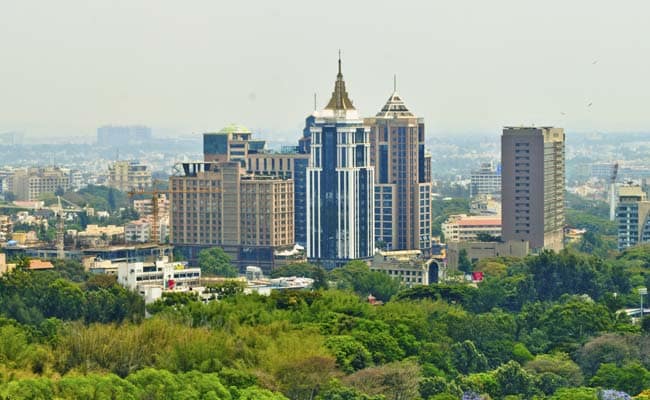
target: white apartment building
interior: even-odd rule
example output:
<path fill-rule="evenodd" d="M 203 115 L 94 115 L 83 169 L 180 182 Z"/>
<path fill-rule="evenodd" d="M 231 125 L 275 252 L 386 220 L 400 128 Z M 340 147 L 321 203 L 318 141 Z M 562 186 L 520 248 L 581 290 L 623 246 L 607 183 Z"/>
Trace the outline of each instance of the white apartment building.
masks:
<path fill-rule="evenodd" d="M 144 291 L 145 287 L 157 287 L 166 290 L 174 290 L 184 288 L 198 287 L 200 283 L 201 273 L 200 268 L 188 268 L 186 263 L 182 262 L 168 262 L 164 260 L 159 260 L 152 266 L 146 266 L 141 262 L 122 264 L 118 265 L 118 283 L 130 290 Z"/>

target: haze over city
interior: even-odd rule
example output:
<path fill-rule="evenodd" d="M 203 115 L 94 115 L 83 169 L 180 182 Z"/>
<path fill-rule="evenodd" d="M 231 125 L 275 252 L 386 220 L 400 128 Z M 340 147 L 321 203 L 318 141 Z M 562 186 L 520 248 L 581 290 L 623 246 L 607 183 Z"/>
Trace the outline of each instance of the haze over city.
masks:
<path fill-rule="evenodd" d="M 232 122 L 243 123 L 267 137 L 294 141 L 312 107 L 315 92 L 320 109 L 331 95 L 338 49 L 342 49 L 343 71 L 352 101 L 362 115 L 375 115 L 393 90 L 393 74 L 397 74 L 397 89 L 411 109 L 426 120 L 429 137 L 450 134 L 498 134 L 503 125 L 533 124 L 563 126 L 567 132 L 644 132 L 650 124 L 647 107 L 650 82 L 646 76 L 650 66 L 650 28 L 646 21 L 650 6 L 647 2 L 563 1 L 529 2 L 516 1 L 394 2 L 375 1 L 314 3 L 298 1 L 272 2 L 185 2 L 136 0 L 107 2 L 40 2 L 27 0 L 18 2 L 0 1 L 0 48 L 4 49 L 0 71 L 0 131 L 21 131 L 33 139 L 76 135 L 92 141 L 97 127 L 106 124 L 148 124 L 160 135 L 189 135 L 214 130 Z"/>

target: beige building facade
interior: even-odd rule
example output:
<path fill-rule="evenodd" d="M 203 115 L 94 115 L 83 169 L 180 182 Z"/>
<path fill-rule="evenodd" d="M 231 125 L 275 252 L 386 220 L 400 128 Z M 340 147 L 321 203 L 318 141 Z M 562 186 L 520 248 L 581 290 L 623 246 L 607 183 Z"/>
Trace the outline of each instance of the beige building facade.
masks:
<path fill-rule="evenodd" d="M 9 180 L 8 191 L 13 192 L 16 196 L 16 200 L 31 201 L 38 200 L 41 195 L 48 193 L 52 194 L 58 191 L 66 191 L 70 189 L 70 177 L 69 172 L 57 167 L 46 167 L 44 168 L 29 168 L 15 171 Z"/>
<path fill-rule="evenodd" d="M 294 243 L 293 180 L 256 176 L 245 172 L 238 161 L 231 162 L 208 162 L 182 163 L 180 175 L 170 177 L 170 242 L 176 246 L 184 248 L 189 259 L 195 259 L 201 249 L 216 246 L 223 247 L 239 266 L 256 265 L 267 271 L 274 267 L 273 253 L 280 248 L 292 247 Z"/>
<path fill-rule="evenodd" d="M 151 187 L 152 183 L 152 178 L 150 169 L 146 166 L 135 161 L 117 161 L 109 166 L 108 186 L 124 192 Z"/>

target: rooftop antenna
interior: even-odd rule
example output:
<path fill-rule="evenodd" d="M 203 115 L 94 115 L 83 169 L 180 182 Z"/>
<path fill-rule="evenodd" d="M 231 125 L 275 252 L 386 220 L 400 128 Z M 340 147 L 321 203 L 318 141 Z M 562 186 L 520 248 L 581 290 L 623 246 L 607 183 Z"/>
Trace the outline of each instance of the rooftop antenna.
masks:
<path fill-rule="evenodd" d="M 338 74 L 339 76 L 342 75 L 341 68 L 341 51 L 339 48 L 338 53 Z"/>
<path fill-rule="evenodd" d="M 314 111 L 318 110 L 317 109 L 317 94 L 318 93 L 314 92 Z"/>
<path fill-rule="evenodd" d="M 397 82 L 396 74 L 394 74 L 394 92 L 396 92 Z"/>

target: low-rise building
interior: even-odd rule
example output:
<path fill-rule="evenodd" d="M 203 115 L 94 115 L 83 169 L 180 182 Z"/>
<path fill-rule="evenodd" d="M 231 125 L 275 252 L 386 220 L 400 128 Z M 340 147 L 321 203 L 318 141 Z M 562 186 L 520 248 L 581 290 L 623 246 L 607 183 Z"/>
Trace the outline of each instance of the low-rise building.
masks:
<path fill-rule="evenodd" d="M 157 260 L 154 265 L 147 266 L 144 262 L 126 263 L 118 265 L 118 283 L 127 288 L 127 289 L 140 291 L 147 287 L 151 286 L 161 288 L 164 290 L 172 290 L 180 288 L 187 288 L 198 287 L 200 283 L 201 273 L 200 268 L 188 268 L 186 263 L 182 262 L 168 262 L 165 260 Z"/>
<path fill-rule="evenodd" d="M 501 218 L 493 216 L 469 216 L 465 214 L 451 215 L 442 225 L 442 230 L 445 237 L 445 242 L 471 241 L 476 240 L 478 234 L 488 234 L 495 237 L 501 236 Z"/>
<path fill-rule="evenodd" d="M 500 257 L 524 257 L 528 255 L 530 250 L 528 241 L 518 241 L 514 240 L 505 242 L 452 242 L 447 244 L 447 266 L 449 270 L 458 270 L 459 255 L 462 250 L 466 250 L 468 259 L 472 262 L 475 262 L 485 258 Z"/>
<path fill-rule="evenodd" d="M 128 243 L 144 243 L 148 242 L 151 238 L 151 224 L 145 219 L 139 219 L 141 220 L 132 221 L 125 225 L 125 241 Z"/>
<path fill-rule="evenodd" d="M 101 226 L 94 224 L 88 224 L 85 231 L 78 232 L 76 235 L 78 244 L 84 246 L 94 246 L 119 243 L 124 243 L 124 233 L 125 231 L 123 226 L 107 225 L 109 226 Z"/>
<path fill-rule="evenodd" d="M 392 278 L 400 280 L 405 286 L 410 287 L 417 285 L 427 285 L 438 282 L 442 268 L 434 259 L 423 256 L 421 250 L 402 250 L 400 251 L 380 251 L 376 252 L 370 266 L 370 270 L 386 273 Z"/>

